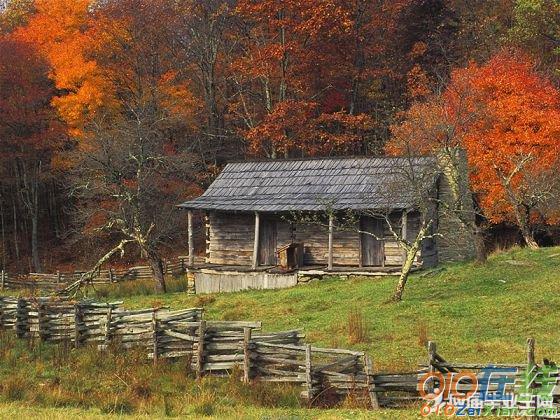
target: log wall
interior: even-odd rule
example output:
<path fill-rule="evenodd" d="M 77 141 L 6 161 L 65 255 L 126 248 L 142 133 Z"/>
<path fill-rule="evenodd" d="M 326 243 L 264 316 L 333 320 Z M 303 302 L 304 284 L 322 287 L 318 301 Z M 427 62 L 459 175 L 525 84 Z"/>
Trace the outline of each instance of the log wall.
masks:
<path fill-rule="evenodd" d="M 254 236 L 254 215 L 246 213 L 229 213 L 211 212 L 209 215 L 209 242 L 207 246 L 209 254 L 209 263 L 213 264 L 234 265 L 251 265 L 253 252 Z"/>
<path fill-rule="evenodd" d="M 251 266 L 254 241 L 254 215 L 250 213 L 229 213 L 215 212 L 210 214 L 209 240 L 208 247 L 210 264 Z M 275 218 L 277 226 L 277 249 L 293 242 L 302 242 L 304 246 L 304 264 L 308 266 L 315 265 L 326 265 L 328 261 L 328 226 L 322 224 L 302 223 L 290 223 L 279 215 L 271 216 L 266 214 L 267 218 Z M 333 264 L 340 266 L 360 266 L 360 234 L 347 228 L 343 230 L 335 228 L 333 239 Z M 392 266 L 402 265 L 403 251 L 394 238 L 388 226 L 384 222 L 384 241 L 385 265 Z M 410 238 L 415 237 L 419 229 L 419 213 L 412 212 L 408 214 L 407 231 Z M 432 248 L 428 249 L 424 246 L 418 256 L 417 262 L 422 261 L 424 257 L 433 259 L 436 251 Z M 401 215 L 399 211 L 390 217 L 395 229 L 400 232 Z"/>
<path fill-rule="evenodd" d="M 275 274 L 264 272 L 254 272 L 238 273 L 220 272 L 216 271 L 211 273 L 203 272 L 194 272 L 196 293 L 209 293 L 232 292 L 254 289 L 275 289 L 286 288 L 296 286 L 298 282 L 296 273 L 282 274 Z"/>

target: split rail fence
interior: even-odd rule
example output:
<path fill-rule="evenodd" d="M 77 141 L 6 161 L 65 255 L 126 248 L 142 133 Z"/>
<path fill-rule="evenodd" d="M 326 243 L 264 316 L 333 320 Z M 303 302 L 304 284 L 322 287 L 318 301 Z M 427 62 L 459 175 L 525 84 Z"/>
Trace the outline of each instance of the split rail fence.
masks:
<path fill-rule="evenodd" d="M 48 342 L 71 342 L 76 348 L 87 344 L 96 345 L 99 350 L 135 348 L 141 348 L 155 364 L 161 359 L 187 358 L 192 369 L 199 378 L 205 375 L 229 375 L 234 370 L 241 371 L 245 382 L 260 381 L 289 383 L 301 386 L 301 396 L 311 404 L 328 396 L 329 400 L 352 395 L 373 408 L 395 405 L 418 399 L 416 372 L 408 374 L 374 374 L 372 360 L 362 352 L 314 347 L 304 343 L 304 336 L 300 330 L 277 332 L 261 332 L 261 322 L 204 320 L 202 309 L 196 308 L 173 311 L 166 308 L 154 308 L 139 310 L 127 310 L 122 307 L 122 302 L 102 303 L 90 301 L 73 301 L 49 298 L 22 298 L 0 297 L 0 329 L 13 330 L 21 339 L 36 339 Z"/>
<path fill-rule="evenodd" d="M 54 292 L 60 290 L 73 283 L 80 280 L 85 271 L 64 272 L 50 273 L 31 273 L 23 275 L 17 275 L 11 274 L 5 271 L 0 271 L 0 290 L 11 289 L 32 289 L 41 290 L 47 292 Z M 111 284 L 131 280 L 150 280 L 154 277 L 150 266 L 137 266 L 124 269 L 102 269 L 93 279 L 91 283 L 95 285 Z M 166 260 L 164 263 L 164 275 L 177 276 L 186 273 L 188 257 L 179 257 L 172 260 Z"/>
<path fill-rule="evenodd" d="M 505 392 L 518 391 L 525 374 L 536 366 L 534 340 L 527 341 L 527 364 L 474 364 L 449 362 L 441 356 L 433 342 L 428 343 L 428 362 L 417 371 L 405 373 L 382 373 L 374 371 L 372 359 L 363 352 L 315 347 L 304 342 L 305 337 L 300 330 L 277 332 L 263 332 L 261 322 L 241 321 L 217 321 L 204 319 L 203 308 L 194 308 L 172 311 L 167 308 L 153 308 L 127 311 L 120 302 L 102 303 L 91 301 L 72 301 L 64 299 L 0 297 L 0 330 L 14 330 L 18 338 L 58 343 L 65 342 L 78 347 L 94 345 L 100 350 L 138 348 L 156 363 L 163 359 L 187 358 L 188 364 L 198 377 L 209 375 L 227 376 L 235 370 L 241 372 L 244 382 L 259 381 L 289 383 L 301 387 L 301 396 L 311 404 L 319 401 L 330 403 L 350 395 L 373 408 L 407 405 L 420 400 L 419 382 L 425 392 L 433 392 L 434 388 L 443 389 L 437 379 L 424 383 L 420 379 L 427 373 L 436 373 L 435 378 L 448 378 L 452 375 L 467 371 L 472 375 L 455 385 L 458 392 L 466 392 L 473 389 L 469 379 L 474 374 L 480 383 L 488 374 L 487 367 L 505 369 L 499 374 L 511 378 Z M 560 410 L 560 396 L 559 375 L 555 372 L 553 394 L 555 407 Z M 552 379 L 537 377 L 531 387 L 538 388 Z M 485 392 L 498 391 L 499 381 L 484 388 Z M 543 365 L 556 366 L 545 359 Z"/>
<path fill-rule="evenodd" d="M 428 342 L 428 364 L 423 366 L 432 377 L 437 379 L 423 381 L 419 378 L 419 388 L 423 387 L 425 392 L 432 393 L 436 390 L 452 389 L 452 391 L 462 394 L 472 393 L 471 397 L 480 402 L 480 409 L 484 409 L 486 404 L 495 411 L 518 410 L 516 416 L 523 412 L 528 415 L 543 418 L 560 418 L 560 371 L 555 363 L 545 358 L 540 365 L 537 361 L 535 355 L 535 339 L 528 338 L 526 348 L 526 363 L 519 364 L 507 363 L 474 363 L 448 362 L 437 350 L 436 342 Z M 550 395 L 547 402 L 539 401 L 540 393 L 545 386 Z M 444 405 L 451 402 L 448 393 L 443 392 L 439 404 Z M 453 386 L 441 384 L 441 380 L 449 382 L 454 375 L 456 380 Z M 506 398 L 515 395 L 522 398 Z M 551 369 L 540 369 L 544 366 Z M 472 385 L 476 380 L 476 386 Z"/>

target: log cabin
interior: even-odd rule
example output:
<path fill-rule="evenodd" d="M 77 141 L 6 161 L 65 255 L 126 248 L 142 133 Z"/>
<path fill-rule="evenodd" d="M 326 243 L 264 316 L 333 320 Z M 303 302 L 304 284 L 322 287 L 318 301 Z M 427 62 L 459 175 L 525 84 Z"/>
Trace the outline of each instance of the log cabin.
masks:
<path fill-rule="evenodd" d="M 470 259 L 474 252 L 471 238 L 454 222 L 445 218 L 438 204 L 450 198 L 450 187 L 435 157 L 360 157 L 350 158 L 299 159 L 229 163 L 202 196 L 178 205 L 188 212 L 189 246 L 189 265 L 194 266 L 193 223 L 193 212 L 203 212 L 206 223 L 206 252 L 203 267 L 231 272 L 265 271 L 278 272 L 282 252 L 291 246 L 302 254 L 295 265 L 298 271 L 322 270 L 326 272 L 398 272 L 403 259 L 403 250 L 394 236 L 394 232 L 412 239 L 418 232 L 422 209 L 433 212 L 433 231 L 446 231 L 450 234 L 424 239 L 415 264 L 419 266 L 433 266 L 442 261 Z M 435 197 L 431 207 L 417 201 Z M 357 216 L 353 219 L 345 216 L 349 211 Z M 414 185 L 413 179 L 423 179 Z M 406 175 L 402 168 L 412 171 Z M 418 193 L 419 184 L 424 193 Z"/>

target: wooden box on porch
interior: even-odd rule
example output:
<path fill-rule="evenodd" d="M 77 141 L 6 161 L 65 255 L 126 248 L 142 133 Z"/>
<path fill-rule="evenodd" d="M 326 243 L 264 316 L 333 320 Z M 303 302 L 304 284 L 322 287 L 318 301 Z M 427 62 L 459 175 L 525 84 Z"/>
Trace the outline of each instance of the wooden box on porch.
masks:
<path fill-rule="evenodd" d="M 288 270 L 292 270 L 303 266 L 304 247 L 303 243 L 292 243 L 280 248 L 277 252 L 278 254 L 279 265 L 281 269 Z"/>

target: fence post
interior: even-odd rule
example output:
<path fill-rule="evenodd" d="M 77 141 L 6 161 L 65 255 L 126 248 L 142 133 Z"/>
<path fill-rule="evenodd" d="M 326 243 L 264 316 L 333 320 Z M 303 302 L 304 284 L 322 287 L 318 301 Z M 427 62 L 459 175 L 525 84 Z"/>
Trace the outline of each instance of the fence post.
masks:
<path fill-rule="evenodd" d="M 251 339 L 252 329 L 245 327 L 244 330 L 243 349 L 244 355 L 244 359 L 243 368 L 244 374 L 243 381 L 248 384 L 250 380 L 250 372 L 251 366 L 250 355 L 250 351 L 249 347 Z"/>
<path fill-rule="evenodd" d="M 81 343 L 81 331 L 83 323 L 82 313 L 81 308 L 79 303 L 74 304 L 74 347 L 76 348 L 80 347 Z"/>
<path fill-rule="evenodd" d="M 526 343 L 527 363 L 527 377 L 534 378 L 533 370 L 536 366 L 535 355 L 535 338 L 528 338 Z M 531 390 L 531 400 L 529 406 L 533 409 L 537 409 L 537 400 L 535 400 L 536 396 L 535 395 L 535 391 Z M 538 386 L 534 381 L 529 388 L 537 388 Z M 533 415 L 528 417 L 530 420 L 538 418 Z"/>
<path fill-rule="evenodd" d="M 305 383 L 307 390 L 307 398 L 310 405 L 313 398 L 313 385 L 312 366 L 311 355 L 312 357 L 311 345 L 307 344 L 305 348 L 305 354 L 306 358 L 305 365 L 305 375 L 306 383 Z"/>
<path fill-rule="evenodd" d="M 197 378 L 201 378 L 203 374 L 204 364 L 204 348 L 206 329 L 206 320 L 201 320 L 199 324 L 199 333 L 197 351 Z"/>
<path fill-rule="evenodd" d="M 5 270 L 2 270 L 1 273 L 1 277 L 0 290 L 4 290 L 5 286 L 5 274 L 6 276 Z"/>
<path fill-rule="evenodd" d="M 110 333 L 111 333 L 112 312 L 112 308 L 113 309 L 111 305 L 109 305 L 107 310 L 106 321 L 105 338 L 104 336 L 105 348 L 107 349 L 109 345 L 111 337 Z"/>
<path fill-rule="evenodd" d="M 527 341 L 527 363 L 529 367 L 530 367 L 536 364 L 535 361 L 535 340 L 532 338 L 528 338 Z"/>
<path fill-rule="evenodd" d="M 195 273 L 191 271 L 187 268 L 186 270 L 187 284 L 187 293 L 192 295 L 196 294 L 196 278 Z"/>
<path fill-rule="evenodd" d="M 154 309 L 152 313 L 152 320 L 153 342 L 153 357 L 154 365 L 156 365 L 158 361 L 158 326 L 157 313 L 157 309 Z"/>
<path fill-rule="evenodd" d="M 18 338 L 25 338 L 27 331 L 27 326 L 28 328 L 27 321 L 26 304 L 25 299 L 19 298 L 17 303 L 16 316 L 16 322 L 15 324 L 16 334 Z"/>
<path fill-rule="evenodd" d="M 60 284 L 61 282 L 61 272 L 59 271 L 57 271 L 57 284 Z"/>
<path fill-rule="evenodd" d="M 434 366 L 436 359 L 437 347 L 435 342 L 429 341 L 427 346 L 428 348 L 428 367 L 429 373 L 433 373 L 435 370 L 435 366 Z M 433 393 L 435 387 L 434 380 L 430 379 L 427 383 L 428 388 L 427 391 L 429 393 Z"/>
<path fill-rule="evenodd" d="M 109 268 L 109 282 L 112 283 L 114 282 L 113 268 Z"/>
<path fill-rule="evenodd" d="M 364 355 L 364 364 L 366 379 L 367 388 L 371 404 L 371 409 L 375 410 L 379 409 L 379 402 L 377 396 L 374 376 L 373 373 L 373 362 L 370 356 Z"/>
<path fill-rule="evenodd" d="M 38 334 L 41 341 L 47 341 L 48 332 L 47 325 L 48 319 L 46 315 L 45 303 L 41 302 L 39 302 L 37 307 L 38 319 Z"/>

